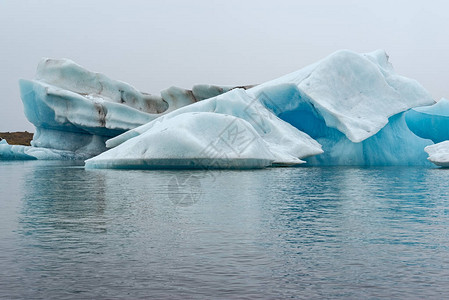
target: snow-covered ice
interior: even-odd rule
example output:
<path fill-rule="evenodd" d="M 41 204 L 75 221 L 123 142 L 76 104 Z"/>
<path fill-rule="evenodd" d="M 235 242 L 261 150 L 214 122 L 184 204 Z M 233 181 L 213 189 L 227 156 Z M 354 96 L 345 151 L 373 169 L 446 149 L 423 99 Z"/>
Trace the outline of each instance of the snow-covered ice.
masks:
<path fill-rule="evenodd" d="M 270 152 L 268 146 L 251 125 L 243 119 L 228 115 L 209 112 L 190 112 L 188 113 L 178 114 L 161 122 L 155 122 L 151 129 L 136 137 L 112 149 L 86 161 L 86 168 L 144 168 L 148 169 L 157 168 L 235 168 L 241 169 L 252 168 L 261 168 L 269 166 L 275 160 L 275 156 Z"/>
<path fill-rule="evenodd" d="M 304 102 L 310 103 L 317 112 L 324 120 L 327 127 L 334 128 L 345 134 L 348 139 L 355 143 L 360 142 L 374 135 L 386 125 L 390 117 L 413 107 L 428 105 L 435 103 L 431 96 L 417 81 L 403 77 L 395 73 L 392 66 L 388 61 L 388 57 L 384 51 L 380 50 L 366 54 L 360 54 L 346 50 L 341 50 L 314 64 L 292 73 L 260 85 L 248 90 L 258 97 L 263 96 L 276 106 L 280 113 L 292 112 Z M 298 92 L 290 88 L 283 91 L 285 84 L 296 85 Z M 280 92 L 283 94 L 282 98 L 275 94 Z M 302 120 L 296 120 L 299 124 Z"/>
<path fill-rule="evenodd" d="M 432 145 L 426 147 L 425 150 L 429 155 L 428 160 L 435 164 L 435 165 L 443 167 L 449 167 L 449 141 L 445 141 Z"/>

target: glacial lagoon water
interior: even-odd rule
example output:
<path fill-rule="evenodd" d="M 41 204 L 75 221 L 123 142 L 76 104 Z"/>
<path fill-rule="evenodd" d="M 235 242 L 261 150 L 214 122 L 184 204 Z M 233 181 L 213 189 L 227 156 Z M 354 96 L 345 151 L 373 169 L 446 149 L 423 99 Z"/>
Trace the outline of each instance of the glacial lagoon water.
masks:
<path fill-rule="evenodd" d="M 28 161 L 24 162 L 0 162 L 0 299 L 134 299 L 138 298 L 189 299 L 377 298 L 441 298 L 449 294 L 449 170 L 433 168 L 397 167 L 321 167 L 279 168 L 251 171 L 153 171 L 85 170 L 82 165 L 71 162 Z"/>

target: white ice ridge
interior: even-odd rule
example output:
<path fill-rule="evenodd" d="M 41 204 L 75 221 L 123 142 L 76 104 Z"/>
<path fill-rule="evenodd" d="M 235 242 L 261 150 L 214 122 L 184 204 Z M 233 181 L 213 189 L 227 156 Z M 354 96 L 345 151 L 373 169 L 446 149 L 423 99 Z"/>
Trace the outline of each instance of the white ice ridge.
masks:
<path fill-rule="evenodd" d="M 231 151 L 233 149 L 241 149 L 240 141 L 250 139 L 245 135 L 254 136 L 255 145 L 264 144 L 264 148 L 258 147 L 265 154 L 265 147 L 269 152 L 271 161 L 276 165 L 288 165 L 302 163 L 301 158 L 322 153 L 320 145 L 306 134 L 298 130 L 289 124 L 279 119 L 256 99 L 249 97 L 245 89 L 233 89 L 227 93 L 176 110 L 155 120 L 107 141 L 108 147 L 117 147 L 85 162 L 87 167 L 106 167 L 111 166 L 124 168 L 137 165 L 130 162 L 127 152 L 137 144 L 146 146 L 147 152 L 141 153 L 142 157 L 134 154 L 133 158 L 135 162 L 142 162 L 143 157 L 148 160 L 151 155 L 161 156 L 165 159 L 179 159 L 179 154 L 184 151 L 191 156 L 182 158 L 197 162 L 200 158 L 201 167 L 208 168 L 213 166 L 215 156 L 225 156 L 229 159 L 236 159 L 235 167 L 240 164 L 241 168 L 247 168 L 246 164 L 253 159 L 258 159 L 260 153 L 256 151 L 249 152 Z M 229 142 L 229 151 L 220 150 L 216 153 L 202 152 L 209 145 L 213 145 L 215 141 L 236 133 L 239 134 L 234 137 L 235 144 Z M 180 139 L 178 134 L 174 134 L 177 130 L 183 132 L 189 132 L 191 144 Z M 238 122 L 244 122 L 250 130 L 239 130 L 232 125 Z M 163 149 L 164 153 L 157 155 L 152 148 Z M 164 132 L 165 138 L 154 138 L 160 131 Z M 205 135 L 202 133 L 210 128 L 214 128 L 210 134 Z M 224 120 L 223 115 L 233 116 Z M 185 114 L 188 114 L 182 118 L 177 117 Z M 95 163 L 101 159 L 102 164 Z M 202 142 L 195 145 L 197 140 Z M 207 153 L 210 157 L 204 157 Z M 171 120 L 176 118 L 176 122 Z"/>
<path fill-rule="evenodd" d="M 449 167 L 449 141 L 444 141 L 439 143 L 425 147 L 425 151 L 429 154 L 428 160 L 435 164 L 435 165 L 443 167 Z"/>
<path fill-rule="evenodd" d="M 407 110 L 412 107 L 430 105 L 435 103 L 430 94 L 416 81 L 396 74 L 388 60 L 387 54 L 382 49 L 365 55 L 346 50 L 341 50 L 314 64 L 292 73 L 257 86 L 248 91 L 257 98 L 270 87 L 287 84 L 294 84 L 303 95 L 303 101 L 309 102 L 320 114 L 328 127 L 335 128 L 345 134 L 347 138 L 353 142 L 360 142 L 374 135 L 388 123 L 388 118 L 396 114 Z M 280 112 L 293 111 L 302 102 L 287 98 L 276 98 L 270 97 L 270 101 L 274 103 Z"/>

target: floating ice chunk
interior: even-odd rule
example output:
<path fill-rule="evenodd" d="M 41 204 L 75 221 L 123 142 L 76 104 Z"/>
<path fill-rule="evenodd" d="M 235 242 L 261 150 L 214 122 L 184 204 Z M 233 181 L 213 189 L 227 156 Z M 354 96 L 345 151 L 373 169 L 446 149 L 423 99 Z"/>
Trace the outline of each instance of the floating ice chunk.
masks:
<path fill-rule="evenodd" d="M 323 118 L 327 127 L 331 127 L 337 129 L 353 142 L 360 142 L 374 135 L 388 123 L 388 118 L 412 107 L 433 104 L 434 101 L 431 96 L 417 81 L 406 78 L 396 74 L 388 62 L 388 58 L 384 51 L 378 51 L 367 54 L 359 54 L 345 50 L 337 52 L 322 60 L 298 71 L 260 85 L 249 90 L 252 95 L 258 98 L 270 93 L 267 87 L 284 86 L 288 84 L 293 84 L 299 89 L 300 99 L 305 98 L 318 112 Z M 283 112 L 294 110 L 295 104 L 292 99 L 270 96 L 270 100 Z M 288 96 L 289 92 L 283 93 Z"/>
<path fill-rule="evenodd" d="M 71 151 L 67 151 L 45 148 L 34 147 L 30 146 L 0 144 L 0 160 L 37 160 L 35 159 L 44 160 L 84 160 L 91 156 L 81 153 L 76 153 Z"/>
<path fill-rule="evenodd" d="M 259 135 L 250 123 L 240 118 L 228 115 L 208 112 L 191 112 L 177 115 L 160 122 L 153 122 L 153 126 L 142 134 L 112 149 L 86 161 L 86 168 L 141 168 L 145 169 L 174 168 L 189 168 L 212 169 L 216 168 L 237 169 L 260 168 L 267 167 L 275 160 L 275 156 L 271 153 L 266 143 Z M 297 163 L 301 162 L 296 159 Z"/>
<path fill-rule="evenodd" d="M 346 164 L 369 165 L 412 164 L 421 160 L 423 147 L 432 143 L 413 134 L 406 125 L 403 113 L 413 107 L 431 105 L 434 101 L 426 90 L 416 81 L 397 75 L 394 71 L 384 50 L 362 55 L 345 50 L 337 52 L 314 64 L 295 72 L 247 90 L 203 85 L 194 87 L 191 91 L 173 87 L 162 92 L 162 96 L 150 96 L 139 92 L 127 84 L 109 79 L 103 75 L 90 72 L 70 61 L 44 60 L 38 68 L 37 80 L 32 82 L 22 81 L 21 86 L 27 116 L 38 128 L 32 145 L 87 155 L 94 155 L 105 150 L 104 139 L 120 135 L 107 141 L 107 146 L 128 149 L 124 145 L 156 130 L 159 123 L 183 126 L 173 120 L 190 113 L 213 113 L 217 115 L 229 115 L 247 122 L 259 136 L 272 156 L 273 164 L 287 164 L 296 163 L 301 159 L 322 153 L 320 142 L 326 153 L 307 160 L 313 164 Z M 216 96 L 210 99 L 196 102 L 206 97 Z M 191 121 L 189 126 L 196 128 L 193 124 L 198 121 Z M 195 131 L 194 136 L 201 135 Z"/>
<path fill-rule="evenodd" d="M 443 98 L 435 104 L 430 106 L 418 107 L 409 110 L 406 114 L 406 122 L 411 131 L 422 138 L 431 139 L 434 143 L 439 143 L 443 141 L 449 140 L 449 100 Z"/>
<path fill-rule="evenodd" d="M 321 146 L 306 134 L 298 130 L 289 124 L 281 120 L 271 112 L 257 99 L 251 98 L 244 89 L 234 89 L 229 92 L 216 97 L 199 102 L 179 109 L 142 126 L 136 128 L 116 137 L 111 139 L 106 142 L 107 147 L 111 148 L 115 147 L 128 140 L 148 131 L 158 123 L 162 123 L 172 118 L 185 113 L 194 112 L 213 112 L 219 114 L 228 114 L 246 120 L 266 143 L 271 152 L 279 157 L 274 162 L 279 163 L 286 162 L 286 155 L 299 159 L 322 153 Z"/>
<path fill-rule="evenodd" d="M 429 155 L 428 160 L 435 164 L 435 165 L 443 167 L 449 167 L 449 141 L 444 141 L 439 143 L 425 147 L 424 149 Z"/>
<path fill-rule="evenodd" d="M 26 154 L 26 152 L 27 146 L 10 145 L 6 143 L 1 143 L 0 141 L 0 160 L 33 160 L 38 159 L 30 155 Z"/>

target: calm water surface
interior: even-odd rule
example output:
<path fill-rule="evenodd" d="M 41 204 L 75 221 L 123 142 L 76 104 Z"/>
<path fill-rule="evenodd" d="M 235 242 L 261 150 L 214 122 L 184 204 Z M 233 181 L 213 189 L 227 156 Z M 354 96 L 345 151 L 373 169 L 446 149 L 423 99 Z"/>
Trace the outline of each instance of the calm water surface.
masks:
<path fill-rule="evenodd" d="M 0 298 L 15 299 L 134 299 L 138 298 L 185 299 L 362 298 L 444 298 L 449 292 L 449 170 L 411 167 L 361 168 L 336 167 L 322 168 L 282 168 L 253 171 L 141 171 L 87 170 L 73 163 L 32 161 L 28 162 L 0 162 Z"/>

